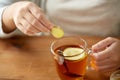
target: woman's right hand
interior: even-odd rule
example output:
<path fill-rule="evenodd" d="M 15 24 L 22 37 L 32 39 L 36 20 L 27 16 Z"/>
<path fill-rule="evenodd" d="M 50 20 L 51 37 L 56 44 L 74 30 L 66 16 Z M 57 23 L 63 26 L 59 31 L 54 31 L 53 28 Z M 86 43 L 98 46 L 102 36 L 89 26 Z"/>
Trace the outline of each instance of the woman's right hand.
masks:
<path fill-rule="evenodd" d="M 17 28 L 22 32 L 25 34 L 30 35 L 35 34 L 41 32 L 49 32 L 53 26 L 53 24 L 48 20 L 46 18 L 44 14 L 40 8 L 35 4 L 31 2 L 27 1 L 21 1 L 19 2 L 13 3 L 13 4 L 7 7 L 3 13 L 3 28 L 4 32 L 8 33 L 12 31 Z"/>

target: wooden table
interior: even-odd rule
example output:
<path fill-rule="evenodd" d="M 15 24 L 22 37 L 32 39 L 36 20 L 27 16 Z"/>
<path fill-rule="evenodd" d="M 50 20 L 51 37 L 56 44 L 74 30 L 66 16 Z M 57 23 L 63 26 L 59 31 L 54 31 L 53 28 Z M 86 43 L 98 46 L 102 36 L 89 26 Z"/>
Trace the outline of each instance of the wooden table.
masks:
<path fill-rule="evenodd" d="M 0 80 L 60 80 L 56 72 L 55 66 L 51 55 L 50 52 L 50 45 L 53 40 L 56 40 L 52 37 L 48 36 L 42 36 L 40 37 L 15 37 L 8 39 L 0 39 Z M 94 71 L 87 71 L 86 76 L 87 80 L 107 80 L 107 79 L 102 77 L 98 72 Z M 92 36 L 91 37 L 85 36 L 80 36 L 83 38 L 88 42 L 89 46 L 89 47 L 102 39 L 104 38 Z"/>

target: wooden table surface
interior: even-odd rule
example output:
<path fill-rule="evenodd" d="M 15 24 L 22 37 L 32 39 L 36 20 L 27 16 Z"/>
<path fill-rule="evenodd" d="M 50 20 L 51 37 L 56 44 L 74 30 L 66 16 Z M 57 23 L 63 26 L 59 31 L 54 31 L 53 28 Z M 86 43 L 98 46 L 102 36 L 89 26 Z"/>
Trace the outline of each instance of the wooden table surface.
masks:
<path fill-rule="evenodd" d="M 15 37 L 8 39 L 0 39 L 0 80 L 60 80 L 56 72 L 55 66 L 51 55 L 50 52 L 50 46 L 51 42 L 55 40 L 53 37 L 47 36 L 42 36 L 40 37 Z M 86 76 L 87 79 L 85 80 L 107 80 L 107 79 L 100 75 L 98 72 L 94 71 L 87 71 Z M 80 36 L 83 38 L 88 42 L 89 46 L 89 47 L 99 41 L 103 39 L 102 37 L 98 37 L 92 36 L 91 37 L 85 36 Z"/>

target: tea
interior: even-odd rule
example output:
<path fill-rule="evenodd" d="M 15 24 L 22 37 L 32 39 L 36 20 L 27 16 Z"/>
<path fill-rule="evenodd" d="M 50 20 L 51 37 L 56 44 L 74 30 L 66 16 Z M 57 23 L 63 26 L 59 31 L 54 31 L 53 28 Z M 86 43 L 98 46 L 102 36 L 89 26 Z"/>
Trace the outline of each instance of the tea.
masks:
<path fill-rule="evenodd" d="M 60 56 L 61 56 L 61 59 L 63 56 L 63 60 L 64 59 L 62 64 L 59 64 L 58 60 L 56 58 L 55 61 L 57 69 L 57 71 L 59 75 L 62 80 L 83 80 L 83 77 L 85 73 L 86 67 L 87 63 L 86 65 L 87 61 L 87 53 L 84 52 L 86 51 L 84 51 L 82 46 L 76 45 L 68 45 L 59 47 L 57 49 L 56 48 L 54 52 Z M 76 55 L 76 54 L 73 56 L 64 56 L 64 53 L 63 53 L 66 49 L 70 48 L 76 49 L 76 51 L 82 50 L 83 52 Z M 80 56 L 78 59 L 78 55 L 79 56 L 82 55 L 81 59 Z M 60 50 L 61 52 L 62 53 L 59 52 Z M 70 50 L 69 51 L 70 53 Z M 86 55 L 83 55 L 84 54 Z"/>

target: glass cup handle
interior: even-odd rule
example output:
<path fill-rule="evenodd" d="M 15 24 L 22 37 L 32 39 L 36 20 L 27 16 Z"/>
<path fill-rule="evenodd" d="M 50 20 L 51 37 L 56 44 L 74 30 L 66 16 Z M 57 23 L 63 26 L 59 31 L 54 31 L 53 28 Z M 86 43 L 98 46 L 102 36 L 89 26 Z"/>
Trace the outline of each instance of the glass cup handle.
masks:
<path fill-rule="evenodd" d="M 92 56 L 91 55 L 93 54 L 92 49 L 88 49 L 88 57 L 87 66 L 87 70 L 94 70 L 93 66 L 91 65 L 92 61 Z"/>

